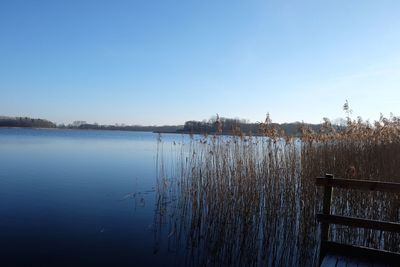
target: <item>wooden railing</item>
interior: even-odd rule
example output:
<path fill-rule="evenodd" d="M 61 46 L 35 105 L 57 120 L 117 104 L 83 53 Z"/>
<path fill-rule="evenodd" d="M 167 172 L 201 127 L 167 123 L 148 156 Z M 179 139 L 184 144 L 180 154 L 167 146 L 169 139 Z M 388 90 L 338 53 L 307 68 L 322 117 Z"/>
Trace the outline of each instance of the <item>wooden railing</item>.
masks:
<path fill-rule="evenodd" d="M 333 175 L 328 174 L 324 177 L 320 177 L 316 178 L 316 185 L 324 187 L 322 214 L 317 214 L 317 219 L 321 224 L 321 236 L 320 263 L 328 252 L 329 253 L 352 257 L 356 257 L 384 262 L 391 265 L 400 266 L 400 254 L 392 252 L 364 247 L 350 245 L 329 241 L 329 229 L 331 224 L 342 225 L 351 227 L 362 228 L 400 233 L 400 223 L 364 219 L 345 216 L 333 215 L 330 213 L 332 196 L 332 190 L 335 186 L 337 188 L 352 189 L 366 191 L 378 191 L 394 193 L 400 193 L 400 183 L 394 183 L 360 180 L 338 178 L 334 178 Z"/>

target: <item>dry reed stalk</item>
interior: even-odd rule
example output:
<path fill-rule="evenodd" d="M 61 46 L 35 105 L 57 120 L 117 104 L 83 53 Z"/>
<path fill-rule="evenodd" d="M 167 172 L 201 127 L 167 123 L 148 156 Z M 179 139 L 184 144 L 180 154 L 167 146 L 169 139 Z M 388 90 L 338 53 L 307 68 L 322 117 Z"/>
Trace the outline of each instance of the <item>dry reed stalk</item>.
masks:
<path fill-rule="evenodd" d="M 400 157 L 400 120 L 394 117 L 387 119 L 383 118 L 373 126 L 366 122 L 348 120 L 347 126 L 338 131 L 327 119 L 318 134 L 304 128 L 301 140 L 284 136 L 281 130 L 272 127 L 268 116 L 266 121 L 259 126 L 265 137 L 246 137 L 238 132 L 237 136 L 193 137 L 178 149 L 174 150 L 175 167 L 170 170 L 174 174 L 166 175 L 166 170 L 159 166 L 158 205 L 156 209 L 157 222 L 168 227 L 168 240 L 174 240 L 173 247 L 182 249 L 186 259 L 180 264 L 193 266 L 216 265 L 243 266 L 316 266 L 318 258 L 318 226 L 315 220 L 315 214 L 320 207 L 321 197 L 314 184 L 314 178 L 329 172 L 341 177 L 371 179 L 385 181 L 400 181 L 400 172 L 397 167 Z M 399 197 L 380 193 L 359 193 L 334 190 L 333 213 L 400 222 Z M 395 251 L 400 251 L 399 235 L 374 231 L 332 227 L 330 235 L 333 240 Z"/>

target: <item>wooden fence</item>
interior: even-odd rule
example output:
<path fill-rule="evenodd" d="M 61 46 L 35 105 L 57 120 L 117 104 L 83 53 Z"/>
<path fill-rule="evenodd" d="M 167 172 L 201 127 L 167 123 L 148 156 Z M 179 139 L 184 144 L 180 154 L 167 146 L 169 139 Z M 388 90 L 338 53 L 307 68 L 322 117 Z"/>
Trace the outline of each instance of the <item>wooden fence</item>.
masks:
<path fill-rule="evenodd" d="M 323 207 L 322 214 L 317 214 L 317 219 L 321 224 L 320 263 L 327 253 L 352 257 L 356 257 L 369 260 L 380 261 L 392 265 L 400 264 L 400 254 L 392 252 L 364 247 L 356 246 L 329 241 L 329 229 L 331 224 L 341 225 L 345 226 L 370 229 L 400 233 L 400 223 L 365 219 L 330 214 L 331 209 L 332 191 L 333 187 L 366 191 L 378 191 L 394 193 L 400 193 L 400 183 L 394 183 L 360 180 L 338 178 L 334 178 L 333 175 L 328 174 L 324 177 L 320 177 L 316 178 L 316 185 L 324 187 L 323 196 Z"/>

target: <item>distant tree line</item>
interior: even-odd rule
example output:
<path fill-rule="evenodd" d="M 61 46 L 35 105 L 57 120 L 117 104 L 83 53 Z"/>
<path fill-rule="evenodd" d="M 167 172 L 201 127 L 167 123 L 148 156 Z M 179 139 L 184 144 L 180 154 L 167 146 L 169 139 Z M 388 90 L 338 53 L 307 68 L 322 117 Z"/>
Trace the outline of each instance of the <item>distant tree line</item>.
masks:
<path fill-rule="evenodd" d="M 157 132 L 164 133 L 204 134 L 214 134 L 216 133 L 228 135 L 236 134 L 253 135 L 260 135 L 260 123 L 250 123 L 248 120 L 227 118 L 215 116 L 210 118 L 209 120 L 198 121 L 194 120 L 186 121 L 184 125 L 149 126 L 116 124 L 114 125 L 100 125 L 96 123 L 91 124 L 84 121 L 74 121 L 73 123 L 66 125 L 62 124 L 58 125 L 50 121 L 42 119 L 36 119 L 25 117 L 8 117 L 0 116 L 0 127 L 20 127 L 43 128 L 77 129 L 106 130 L 135 131 Z M 270 126 L 284 131 L 286 135 L 297 136 L 301 135 L 300 129 L 303 125 L 315 131 L 319 131 L 321 128 L 321 124 L 306 124 L 298 122 L 284 124 L 271 123 Z"/>
<path fill-rule="evenodd" d="M 0 127 L 21 127 L 42 128 L 55 128 L 56 126 L 57 125 L 52 122 L 47 120 L 41 119 L 36 119 L 25 117 L 6 117 L 2 116 L 1 118 L 0 116 Z"/>
<path fill-rule="evenodd" d="M 153 132 L 172 133 L 176 133 L 184 127 L 182 125 L 150 126 L 144 126 L 138 125 L 128 126 L 123 124 L 107 125 L 100 125 L 96 123 L 90 124 L 85 121 L 75 121 L 72 123 L 67 125 L 63 124 L 56 125 L 56 124 L 50 121 L 43 119 L 35 119 L 27 117 L 12 117 L 0 116 L 0 127 L 15 127 L 38 128 L 48 128 L 71 129 L 81 129 L 104 130 L 110 130 L 133 131 L 144 131 Z"/>
<path fill-rule="evenodd" d="M 246 120 L 240 119 L 224 118 L 213 117 L 209 120 L 197 121 L 193 120 L 185 122 L 183 129 L 176 131 L 180 133 L 203 134 L 213 134 L 217 133 L 229 135 L 241 133 L 245 135 L 260 135 L 260 123 L 251 123 Z M 273 123 L 272 122 L 270 126 L 284 131 L 286 135 L 295 136 L 301 136 L 301 127 L 305 126 L 310 128 L 315 131 L 319 131 L 321 127 L 321 124 L 309 124 L 298 122 L 293 123 L 282 123 L 284 124 Z"/>

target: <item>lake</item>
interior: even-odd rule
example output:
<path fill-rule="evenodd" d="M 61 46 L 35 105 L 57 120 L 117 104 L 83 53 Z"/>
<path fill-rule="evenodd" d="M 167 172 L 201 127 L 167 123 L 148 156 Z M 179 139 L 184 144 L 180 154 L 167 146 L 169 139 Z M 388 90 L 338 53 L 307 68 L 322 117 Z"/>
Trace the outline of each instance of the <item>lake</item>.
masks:
<path fill-rule="evenodd" d="M 120 266 L 124 265 L 137 266 L 174 266 L 177 255 L 169 252 L 167 246 L 158 239 L 156 248 L 154 219 L 155 199 L 157 143 L 158 134 L 137 132 L 3 128 L 0 133 L 0 266 L 67 266 L 88 265 Z M 182 135 L 163 135 L 163 144 L 182 139 Z"/>

